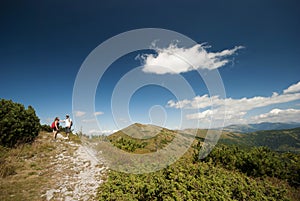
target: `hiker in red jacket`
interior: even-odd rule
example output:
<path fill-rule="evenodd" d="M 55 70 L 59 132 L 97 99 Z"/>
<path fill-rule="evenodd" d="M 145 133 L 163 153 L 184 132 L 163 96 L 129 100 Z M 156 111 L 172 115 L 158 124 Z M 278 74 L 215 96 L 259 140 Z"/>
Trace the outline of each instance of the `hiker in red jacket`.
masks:
<path fill-rule="evenodd" d="M 54 140 L 56 140 L 57 134 L 59 131 L 59 119 L 57 116 L 54 120 L 53 124 L 52 122 L 53 136 Z"/>

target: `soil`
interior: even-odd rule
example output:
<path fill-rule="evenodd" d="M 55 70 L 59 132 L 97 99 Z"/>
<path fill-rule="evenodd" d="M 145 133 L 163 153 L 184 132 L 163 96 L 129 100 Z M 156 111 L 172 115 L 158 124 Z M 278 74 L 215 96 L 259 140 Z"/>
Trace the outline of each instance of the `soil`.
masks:
<path fill-rule="evenodd" d="M 53 200 L 75 201 L 81 200 L 85 201 L 90 200 L 95 200 L 97 189 L 102 182 L 105 177 L 107 169 L 104 160 L 98 157 L 97 156 L 97 160 L 93 155 L 93 150 L 80 144 L 77 144 L 71 141 L 66 140 L 60 135 L 58 135 L 58 140 L 54 142 L 58 150 L 56 156 L 52 157 L 49 167 L 52 173 L 51 180 L 53 181 L 49 182 L 49 187 L 46 188 L 44 193 L 41 197 L 48 201 Z"/>

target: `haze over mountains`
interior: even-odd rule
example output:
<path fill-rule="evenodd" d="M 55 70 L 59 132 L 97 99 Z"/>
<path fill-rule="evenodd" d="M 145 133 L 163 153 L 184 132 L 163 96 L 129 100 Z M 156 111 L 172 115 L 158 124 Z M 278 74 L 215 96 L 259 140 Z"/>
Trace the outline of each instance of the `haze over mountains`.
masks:
<path fill-rule="evenodd" d="M 224 131 L 232 132 L 247 133 L 265 130 L 276 130 L 291 129 L 295 128 L 300 127 L 300 123 L 294 122 L 289 123 L 273 122 L 261 122 L 263 123 L 251 124 L 235 124 L 224 127 L 223 130 Z"/>
<path fill-rule="evenodd" d="M 218 143 L 227 144 L 231 144 L 244 147 L 252 147 L 265 146 L 275 151 L 286 152 L 300 152 L 300 123 L 266 123 L 242 125 L 234 125 L 225 127 L 219 139 Z M 132 145 L 133 149 L 141 153 L 145 153 L 157 150 L 157 147 L 162 147 L 171 142 L 174 137 L 178 134 L 190 138 L 196 136 L 196 140 L 204 141 L 207 134 L 207 129 L 187 129 L 179 131 L 172 130 L 152 125 L 134 124 L 107 137 L 109 140 L 118 147 L 128 146 L 128 143 Z"/>

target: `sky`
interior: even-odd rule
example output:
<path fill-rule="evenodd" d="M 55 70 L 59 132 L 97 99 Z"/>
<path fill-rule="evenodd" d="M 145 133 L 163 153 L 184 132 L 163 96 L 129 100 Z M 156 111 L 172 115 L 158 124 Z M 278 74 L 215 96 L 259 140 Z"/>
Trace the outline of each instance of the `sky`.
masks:
<path fill-rule="evenodd" d="M 72 0 L 61 1 L 55 0 L 34 1 L 30 0 L 13 0 L 1 2 L 0 10 L 0 98 L 9 99 L 27 106 L 33 106 L 42 124 L 50 124 L 57 115 L 63 119 L 68 113 L 74 121 L 75 130 L 91 134 L 107 134 L 136 122 L 157 125 L 173 129 L 192 127 L 207 128 L 233 124 L 271 122 L 300 122 L 300 3 L 296 0 L 247 0 L 243 1 L 235 0 L 222 1 L 218 0 L 205 1 L 201 0 L 132 1 Z M 145 40 L 145 49 L 134 49 L 116 57 L 100 76 L 100 70 L 106 68 L 105 64 L 113 54 L 135 45 L 140 38 L 148 37 L 152 40 Z M 183 43 L 184 40 L 152 34 L 155 30 L 170 31 L 185 37 L 193 43 Z M 113 38 L 121 35 L 119 45 L 103 47 Z M 95 73 L 88 76 L 81 76 L 85 68 L 95 68 Z M 126 41 L 125 36 L 136 34 L 136 40 Z M 90 61 L 93 57 L 97 59 L 95 66 Z M 148 35 L 136 30 L 151 31 Z"/>

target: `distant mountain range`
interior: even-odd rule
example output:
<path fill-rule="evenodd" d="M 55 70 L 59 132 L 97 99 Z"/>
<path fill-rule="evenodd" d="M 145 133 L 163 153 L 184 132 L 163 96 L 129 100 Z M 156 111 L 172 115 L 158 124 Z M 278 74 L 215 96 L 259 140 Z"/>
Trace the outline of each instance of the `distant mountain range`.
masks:
<path fill-rule="evenodd" d="M 228 144 L 232 144 L 244 147 L 248 147 L 263 146 L 268 147 L 274 151 L 287 152 L 295 152 L 300 153 L 300 128 L 292 128 L 294 129 L 274 130 L 262 130 L 245 134 L 240 133 L 224 132 L 223 133 L 218 143 Z"/>
<path fill-rule="evenodd" d="M 291 129 L 295 128 L 300 127 L 300 123 L 292 122 L 294 123 L 278 123 L 266 122 L 262 122 L 264 123 L 252 124 L 242 124 L 230 125 L 223 128 L 223 131 L 232 132 L 245 133 L 249 133 L 258 131 L 271 130 L 276 130 Z"/>
<path fill-rule="evenodd" d="M 283 152 L 291 151 L 300 153 L 300 123 L 259 123 L 261 124 L 237 125 L 232 125 L 225 128 L 224 129 L 218 143 L 225 144 L 231 144 L 244 147 L 266 146 L 273 150 Z M 136 123 L 107 137 L 108 140 L 117 147 L 123 150 L 141 154 L 144 153 L 154 152 L 166 146 L 173 140 L 176 135 L 179 135 L 185 138 L 194 138 L 203 142 L 207 133 L 207 129 L 187 129 L 179 131 L 172 130 L 152 125 L 145 125 Z"/>

